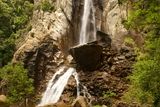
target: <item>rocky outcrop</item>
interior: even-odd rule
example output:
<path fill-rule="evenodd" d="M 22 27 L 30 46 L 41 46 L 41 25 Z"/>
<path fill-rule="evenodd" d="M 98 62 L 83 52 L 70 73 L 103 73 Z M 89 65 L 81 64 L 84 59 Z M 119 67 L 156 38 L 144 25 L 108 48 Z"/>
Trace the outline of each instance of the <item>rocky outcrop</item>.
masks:
<path fill-rule="evenodd" d="M 87 100 L 90 102 L 91 101 L 93 105 L 104 105 L 114 107 L 137 107 L 136 104 L 128 104 L 121 99 L 121 98 L 127 90 L 128 88 L 128 84 L 129 80 L 127 78 L 132 72 L 132 64 L 134 63 L 136 55 L 134 53 L 133 49 L 127 47 L 123 47 L 119 49 L 120 51 L 112 49 L 113 48 L 108 49 L 108 48 L 103 49 L 103 59 L 101 67 L 97 70 L 95 70 L 91 72 L 87 70 L 85 70 L 85 72 L 78 67 L 76 68 L 79 74 L 80 82 L 80 83 L 82 87 L 80 89 L 80 94 L 83 95 L 87 96 Z M 70 78 L 72 79 L 68 82 L 68 85 L 65 90 L 64 93 L 65 97 L 62 97 L 62 100 L 65 100 L 66 102 L 70 102 L 69 101 L 64 99 L 70 99 L 70 95 L 76 97 L 76 87 L 74 79 Z M 84 85 L 87 89 L 87 90 L 83 87 Z"/>
<path fill-rule="evenodd" d="M 102 46 L 94 44 L 84 44 L 86 45 L 82 45 L 71 48 L 70 51 L 71 54 L 75 60 L 77 64 L 81 66 L 82 69 L 83 67 L 83 70 L 93 70 L 97 69 L 100 65 L 102 61 Z"/>

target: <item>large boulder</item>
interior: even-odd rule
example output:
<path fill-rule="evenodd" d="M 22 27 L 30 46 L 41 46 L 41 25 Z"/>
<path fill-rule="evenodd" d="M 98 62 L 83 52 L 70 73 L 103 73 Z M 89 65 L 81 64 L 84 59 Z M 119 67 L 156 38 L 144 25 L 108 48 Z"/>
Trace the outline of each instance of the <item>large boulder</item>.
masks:
<path fill-rule="evenodd" d="M 4 95 L 0 95 L 0 107 L 9 107 L 7 100 L 7 97 Z"/>
<path fill-rule="evenodd" d="M 86 44 L 82 45 L 74 47 L 71 48 L 70 51 L 71 54 L 77 63 L 78 64 L 79 64 L 82 69 L 87 70 L 94 70 L 98 68 L 102 60 L 102 48 L 103 50 L 102 46 L 94 44 Z"/>

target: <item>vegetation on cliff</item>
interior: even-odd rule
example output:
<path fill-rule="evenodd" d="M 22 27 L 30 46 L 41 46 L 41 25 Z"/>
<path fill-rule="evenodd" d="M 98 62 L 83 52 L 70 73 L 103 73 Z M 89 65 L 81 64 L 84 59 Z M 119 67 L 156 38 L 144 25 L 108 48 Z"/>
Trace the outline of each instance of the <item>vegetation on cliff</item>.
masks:
<path fill-rule="evenodd" d="M 28 23 L 31 18 L 33 11 L 33 1 L 31 0 L 0 0 L 0 85 L 0 94 L 1 92 L 4 94 L 8 95 L 10 103 L 11 102 L 15 102 L 20 101 L 26 98 L 32 94 L 33 90 L 32 79 L 31 80 L 28 76 L 27 70 L 23 68 L 23 65 L 21 64 L 14 64 L 16 65 L 10 64 L 10 62 L 11 60 L 15 51 L 16 40 L 20 37 L 24 30 L 24 29 L 28 28 Z"/>
<path fill-rule="evenodd" d="M 0 65 L 1 67 L 5 65 L 10 61 L 11 61 L 13 54 L 15 50 L 15 43 L 16 39 L 18 39 L 20 35 L 20 30 L 21 30 L 27 27 L 26 26 L 32 14 L 33 7 L 33 3 L 30 2 L 30 0 L 14 0 L 10 1 L 6 0 L 0 0 Z"/>
<path fill-rule="evenodd" d="M 36 7 L 37 10 L 43 10 L 45 12 L 52 12 L 56 9 L 55 8 L 49 0 L 43 0 L 45 1 L 41 1 Z"/>
<path fill-rule="evenodd" d="M 130 99 L 128 100 L 132 101 L 133 98 L 135 98 L 143 104 L 151 104 L 155 107 L 159 107 L 160 105 L 160 64 L 160 47 L 159 49 L 160 43 L 160 1 L 158 0 L 140 0 L 136 1 L 126 0 L 125 1 L 131 4 L 131 8 L 132 8 L 129 12 L 129 17 L 127 21 L 125 22 L 125 26 L 130 30 L 134 30 L 139 33 L 142 34 L 145 40 L 144 48 L 139 51 L 138 54 L 137 61 L 134 66 L 134 71 L 132 76 L 130 76 L 132 86 L 131 87 L 128 93 Z"/>

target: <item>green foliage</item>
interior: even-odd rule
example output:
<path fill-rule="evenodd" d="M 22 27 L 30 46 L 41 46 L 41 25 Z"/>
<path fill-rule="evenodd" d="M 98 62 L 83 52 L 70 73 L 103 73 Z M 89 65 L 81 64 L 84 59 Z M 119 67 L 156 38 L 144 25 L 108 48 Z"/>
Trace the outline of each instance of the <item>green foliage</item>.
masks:
<path fill-rule="evenodd" d="M 103 98 L 106 99 L 111 98 L 116 96 L 116 93 L 115 93 L 111 91 L 108 91 L 103 93 Z"/>
<path fill-rule="evenodd" d="M 50 4 L 52 3 L 48 1 L 50 0 L 45 0 L 41 2 L 37 7 L 38 10 L 40 10 L 40 9 L 46 12 L 51 12 L 55 10 L 55 6 L 54 8 L 53 4 Z"/>
<path fill-rule="evenodd" d="M 28 77 L 28 74 L 26 69 L 24 69 L 22 64 L 17 64 L 15 65 L 9 64 L 0 69 L 0 73 L 1 87 L 2 88 L 7 90 L 7 94 L 10 102 L 12 103 L 14 102 L 21 101 L 26 98 L 32 95 L 33 93 L 34 88 L 33 87 L 33 80 Z"/>
<path fill-rule="evenodd" d="M 19 37 L 17 33 L 18 31 L 25 28 L 32 14 L 33 6 L 33 4 L 28 0 L 14 0 L 10 1 L 6 0 L 0 0 L 0 66 L 3 66 L 7 64 L 11 59 L 13 55 L 15 48 L 15 40 Z"/>
<path fill-rule="evenodd" d="M 137 29 L 141 31 L 151 31 L 151 29 L 156 29 L 153 27 L 160 26 L 160 16 L 159 12 L 160 8 L 159 4 L 160 6 L 159 0 L 152 0 L 148 1 L 144 0 L 140 0 L 132 3 L 132 8 L 134 9 L 130 10 L 130 15 L 128 19 L 125 24 L 128 28 L 132 28 Z"/>
<path fill-rule="evenodd" d="M 133 9 L 130 11 L 128 20 L 124 23 L 127 28 L 129 29 L 133 29 L 144 34 L 145 42 L 145 44 L 143 52 L 139 52 L 138 61 L 135 63 L 134 68 L 134 72 L 132 76 L 130 77 L 131 81 L 131 87 L 128 93 L 128 95 L 132 98 L 137 99 L 142 103 L 150 103 L 155 107 L 159 107 L 160 105 L 160 64 L 160 47 L 159 49 L 160 43 L 160 13 L 159 15 L 160 9 L 160 1 L 158 0 L 140 0 L 138 1 L 133 1 L 131 5 Z"/>
<path fill-rule="evenodd" d="M 134 46 L 135 44 L 134 40 L 130 37 L 128 35 L 126 38 L 125 36 L 124 43 L 126 46 Z"/>

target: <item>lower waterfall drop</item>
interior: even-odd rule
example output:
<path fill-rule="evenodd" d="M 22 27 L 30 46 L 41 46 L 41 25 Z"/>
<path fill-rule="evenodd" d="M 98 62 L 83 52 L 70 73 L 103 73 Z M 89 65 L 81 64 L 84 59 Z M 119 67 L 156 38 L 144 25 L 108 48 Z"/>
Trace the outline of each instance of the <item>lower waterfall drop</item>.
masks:
<path fill-rule="evenodd" d="M 61 96 L 64 89 L 67 84 L 70 77 L 73 76 L 74 76 L 75 80 L 76 80 L 77 88 L 77 98 L 80 94 L 79 89 L 79 83 L 78 72 L 77 74 L 76 69 L 72 68 L 73 67 L 68 68 L 64 74 L 62 74 L 66 67 L 63 67 L 61 68 L 57 71 L 49 82 L 46 90 L 39 105 L 37 106 L 39 107 L 50 104 L 54 104 L 57 103 L 60 98 L 60 96 Z M 58 75 L 58 80 L 57 78 Z"/>

